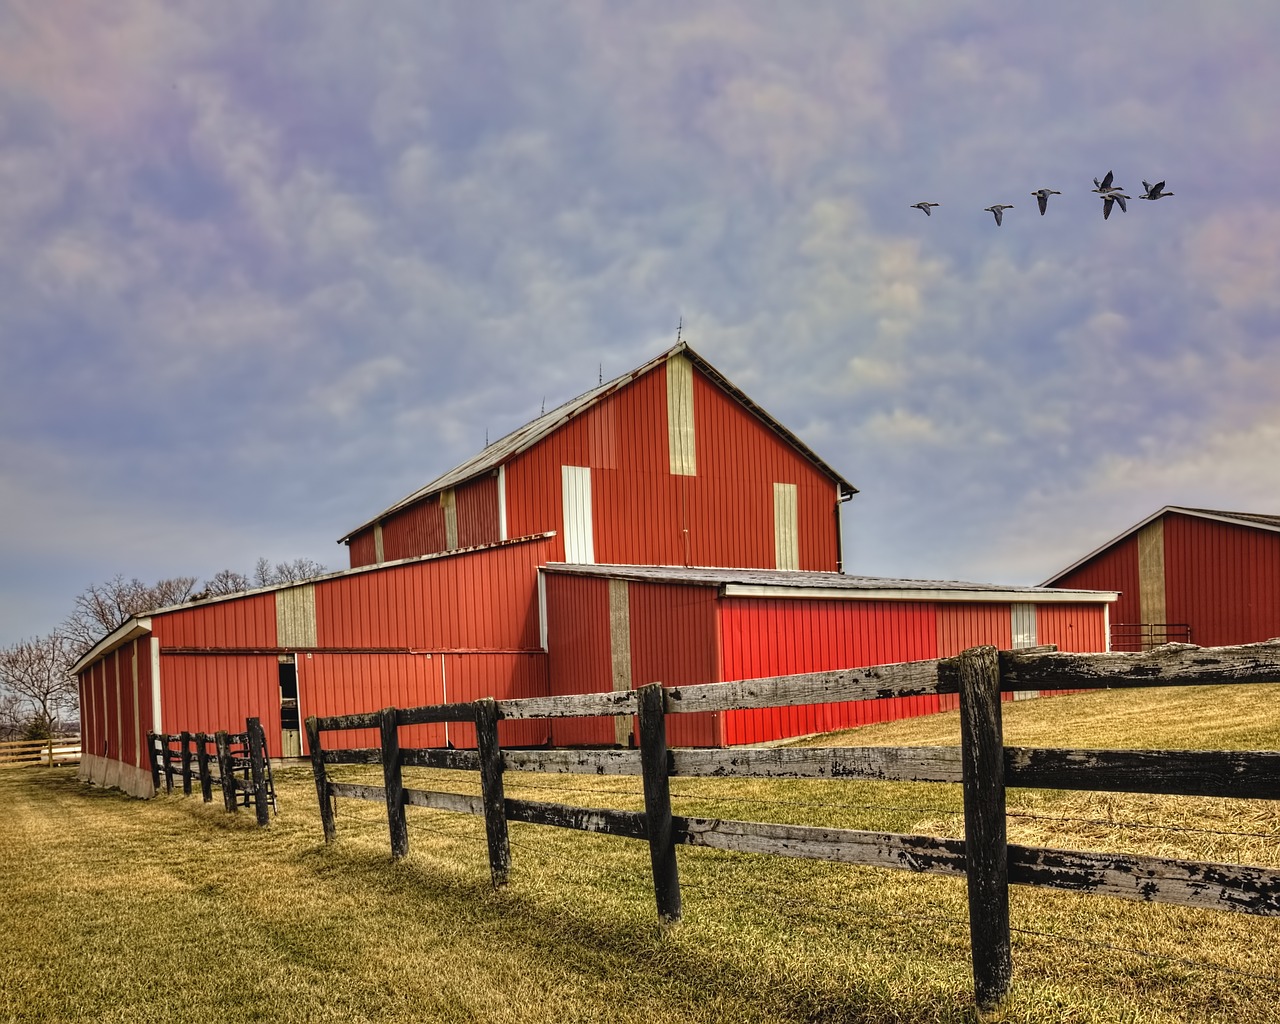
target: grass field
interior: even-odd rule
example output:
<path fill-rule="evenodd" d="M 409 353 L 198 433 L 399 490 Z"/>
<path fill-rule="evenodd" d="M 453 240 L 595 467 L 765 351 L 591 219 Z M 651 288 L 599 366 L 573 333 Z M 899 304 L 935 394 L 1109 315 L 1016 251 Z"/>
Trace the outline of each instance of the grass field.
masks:
<path fill-rule="evenodd" d="M 323 845 L 309 769 L 278 770 L 280 814 L 266 831 L 197 797 L 138 801 L 78 784 L 67 769 L 14 768 L 0 774 L 0 1021 L 222 1021 L 746 1022 L 949 1022 L 973 1020 L 964 880 L 681 848 L 685 922 L 665 935 L 657 929 L 645 843 L 513 823 L 511 884 L 500 893 L 489 889 L 483 825 L 479 819 L 409 808 L 411 855 L 392 864 L 381 805 L 341 800 L 336 844 Z M 1012 891 L 1015 985 L 1000 1019 L 1012 1022 L 1274 1022 L 1280 1019 L 1280 921 L 1017 888 Z M 1010 791 L 1010 841 L 1280 866 L 1280 817 L 1273 802 L 1018 791 Z M 1280 749 L 1280 719 L 1267 711 L 1280 686 L 1095 693 L 1004 705 L 1007 744 Z M 947 835 L 961 834 L 959 786 L 675 779 L 676 813 Z M 640 809 L 639 779 L 509 775 L 508 796 Z M 958 719 L 950 714 L 840 733 L 838 743 L 957 743 Z M 475 793 L 470 774 L 414 772 L 407 784 Z"/>

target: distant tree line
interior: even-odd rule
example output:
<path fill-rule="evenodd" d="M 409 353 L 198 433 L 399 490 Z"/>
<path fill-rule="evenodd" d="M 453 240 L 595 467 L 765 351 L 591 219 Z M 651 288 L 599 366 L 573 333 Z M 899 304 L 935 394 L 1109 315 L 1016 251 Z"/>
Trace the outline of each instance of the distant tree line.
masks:
<path fill-rule="evenodd" d="M 197 588 L 197 577 L 186 576 L 164 579 L 151 584 L 118 575 L 105 583 L 93 584 L 75 598 L 71 615 L 48 635 L 17 642 L 0 650 L 0 739 L 43 739 L 78 727 L 78 684 L 70 669 L 94 645 L 136 615 L 197 600 L 235 594 L 256 588 L 304 581 L 329 572 L 325 566 L 306 558 L 273 564 L 263 556 L 249 575 L 230 569 L 221 569 Z"/>

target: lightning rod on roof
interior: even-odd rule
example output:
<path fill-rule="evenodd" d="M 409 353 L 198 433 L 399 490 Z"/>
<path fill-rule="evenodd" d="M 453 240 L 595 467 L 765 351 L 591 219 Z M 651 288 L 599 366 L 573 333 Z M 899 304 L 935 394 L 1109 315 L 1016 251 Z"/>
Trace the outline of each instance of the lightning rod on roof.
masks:
<path fill-rule="evenodd" d="M 602 384 L 603 380 L 602 373 L 602 362 L 598 364 L 598 384 Z"/>
<path fill-rule="evenodd" d="M 678 320 L 677 337 L 677 345 L 681 344 L 682 328 L 682 316 Z"/>

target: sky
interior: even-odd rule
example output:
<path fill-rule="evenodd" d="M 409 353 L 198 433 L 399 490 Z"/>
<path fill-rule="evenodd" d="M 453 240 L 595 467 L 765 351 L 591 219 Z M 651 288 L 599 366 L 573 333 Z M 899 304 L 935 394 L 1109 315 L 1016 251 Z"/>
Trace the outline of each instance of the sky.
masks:
<path fill-rule="evenodd" d="M 519 424 L 684 340 L 861 490 L 844 508 L 846 572 L 1035 585 L 1166 504 L 1280 513 L 1280 117 L 1280 5 L 1260 0 L 1088 0 L 1064 5 L 944 0 L 494 3 L 192 2 L 0 0 L 0 646 L 54 630 L 86 587 L 121 575 L 148 581 L 302 558 L 346 568 L 342 535 Z M 1105 220 L 1092 181 L 1111 169 L 1132 200 Z M 1166 181 L 1172 198 L 1141 202 L 1141 180 Z M 1058 189 L 1041 217 L 1031 191 Z M 999 228 L 985 206 L 1012 204 Z"/>

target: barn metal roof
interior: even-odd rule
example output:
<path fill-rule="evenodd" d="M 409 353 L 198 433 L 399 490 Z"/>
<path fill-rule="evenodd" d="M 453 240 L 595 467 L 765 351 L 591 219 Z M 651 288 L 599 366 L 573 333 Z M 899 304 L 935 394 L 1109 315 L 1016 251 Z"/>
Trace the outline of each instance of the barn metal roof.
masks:
<path fill-rule="evenodd" d="M 351 537 L 393 514 L 424 499 L 495 469 L 533 446 L 573 419 L 677 355 L 684 355 L 701 371 L 837 483 L 843 497 L 851 497 L 858 490 L 834 470 L 793 433 L 752 400 L 684 342 L 680 342 L 636 369 L 597 386 L 527 423 L 489 445 L 476 455 L 409 494 L 341 537 L 337 543 L 346 543 Z"/>
<path fill-rule="evenodd" d="M 1057 580 L 1065 576 L 1152 522 L 1169 513 L 1175 513 L 1235 525 L 1242 525 L 1270 532 L 1280 532 L 1280 515 L 1249 513 L 1176 506 L 1165 506 L 1138 523 L 1112 538 L 1045 581 L 1041 586 L 1050 586 Z"/>
<path fill-rule="evenodd" d="M 831 572 L 699 567 L 648 566 L 548 563 L 544 571 L 562 574 L 620 579 L 642 582 L 716 586 L 727 596 L 790 597 L 794 598 L 864 599 L 1059 603 L 1112 602 L 1118 599 L 1118 592 L 975 583 L 966 581 L 903 579 L 847 575 Z"/>

